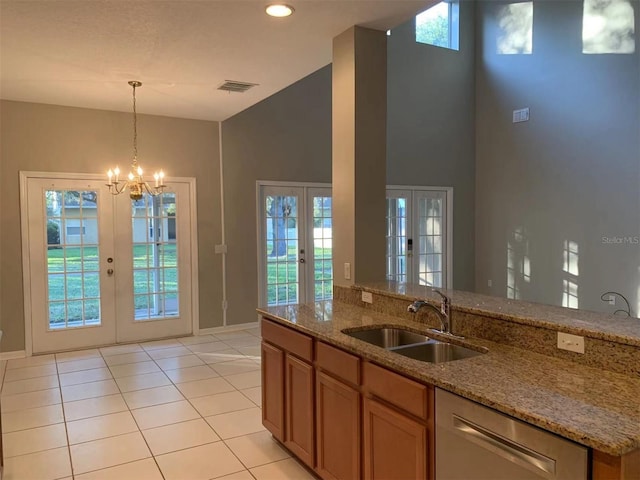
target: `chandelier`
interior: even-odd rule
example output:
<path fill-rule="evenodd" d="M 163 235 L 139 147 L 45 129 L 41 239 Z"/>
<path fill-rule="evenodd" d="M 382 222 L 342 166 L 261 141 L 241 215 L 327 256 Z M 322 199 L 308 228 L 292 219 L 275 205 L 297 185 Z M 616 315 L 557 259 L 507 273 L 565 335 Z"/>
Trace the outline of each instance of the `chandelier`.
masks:
<path fill-rule="evenodd" d="M 164 172 L 161 170 L 153 175 L 155 182 L 153 187 L 143 180 L 143 169 L 138 165 L 137 158 L 137 123 L 136 100 L 136 88 L 141 87 L 142 83 L 138 81 L 129 81 L 128 83 L 133 89 L 133 160 L 131 165 L 131 169 L 126 180 L 120 181 L 120 170 L 117 165 L 115 169 L 107 171 L 109 192 L 113 195 L 119 195 L 129 189 L 129 195 L 131 199 L 136 200 L 142 199 L 144 193 L 154 196 L 158 195 L 163 192 L 166 186 L 164 183 Z"/>

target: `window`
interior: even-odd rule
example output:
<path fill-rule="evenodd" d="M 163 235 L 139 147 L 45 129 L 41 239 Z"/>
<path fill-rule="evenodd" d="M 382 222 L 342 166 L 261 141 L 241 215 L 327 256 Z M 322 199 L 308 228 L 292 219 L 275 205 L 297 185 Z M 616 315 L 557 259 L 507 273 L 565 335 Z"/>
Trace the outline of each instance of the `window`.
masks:
<path fill-rule="evenodd" d="M 630 0 L 584 0 L 583 15 L 583 30 L 582 34 L 583 44 L 583 54 L 631 54 L 635 52 L 635 28 L 634 9 Z"/>
<path fill-rule="evenodd" d="M 454 50 L 459 50 L 459 3 L 455 1 L 444 1 L 433 6 L 416 16 L 415 24 L 416 42 L 423 43 Z"/>
<path fill-rule="evenodd" d="M 82 227 L 78 226 L 67 226 L 66 229 L 66 233 L 68 236 L 85 234 L 85 228 L 83 225 Z"/>

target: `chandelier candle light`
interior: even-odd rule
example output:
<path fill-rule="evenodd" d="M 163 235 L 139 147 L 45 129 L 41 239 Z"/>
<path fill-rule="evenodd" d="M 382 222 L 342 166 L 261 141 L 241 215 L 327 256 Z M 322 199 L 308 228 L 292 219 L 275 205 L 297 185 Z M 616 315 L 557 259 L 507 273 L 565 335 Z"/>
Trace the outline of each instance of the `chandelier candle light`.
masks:
<path fill-rule="evenodd" d="M 163 192 L 166 186 L 164 183 L 164 172 L 161 170 L 153 175 L 155 182 L 153 187 L 143 180 L 143 169 L 138 165 L 137 158 L 137 123 L 136 100 L 136 88 L 141 87 L 142 83 L 138 81 L 129 81 L 128 84 L 132 86 L 133 90 L 133 159 L 130 171 L 126 181 L 122 182 L 119 180 L 120 170 L 116 165 L 116 168 L 107 172 L 109 192 L 113 195 L 119 195 L 129 188 L 129 195 L 132 200 L 140 200 L 144 193 L 154 196 L 158 195 Z"/>

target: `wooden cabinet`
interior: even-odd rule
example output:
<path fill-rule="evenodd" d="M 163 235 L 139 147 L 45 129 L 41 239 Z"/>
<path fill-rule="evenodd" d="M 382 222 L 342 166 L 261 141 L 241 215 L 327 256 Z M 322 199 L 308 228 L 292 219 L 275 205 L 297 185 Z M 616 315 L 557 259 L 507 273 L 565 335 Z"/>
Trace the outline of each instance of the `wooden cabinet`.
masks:
<path fill-rule="evenodd" d="M 301 460 L 313 469 L 314 466 L 315 451 L 314 430 L 314 371 L 311 365 L 287 353 L 285 360 L 285 438 L 284 445 Z"/>
<path fill-rule="evenodd" d="M 311 468 L 315 466 L 314 391 L 314 369 L 312 365 L 313 340 L 309 337 L 265 319 L 262 320 L 262 409 L 263 425 L 294 454 Z"/>
<path fill-rule="evenodd" d="M 263 341 L 261 346 L 262 364 L 262 418 L 263 424 L 273 435 L 279 441 L 284 442 L 284 351 Z"/>
<path fill-rule="evenodd" d="M 359 357 L 345 352 L 322 342 L 316 342 L 316 455 L 317 465 L 316 472 L 324 479 L 334 480 L 341 479 L 361 479 L 361 432 L 360 367 L 361 361 Z"/>
<path fill-rule="evenodd" d="M 363 466 L 365 479 L 424 479 L 433 478 L 434 472 L 433 451 L 429 451 L 434 439 L 434 387 L 421 384 L 396 373 L 366 361 L 363 365 L 363 389 L 365 396 L 363 403 Z"/>
<path fill-rule="evenodd" d="M 380 479 L 433 479 L 433 453 L 429 450 L 433 444 L 433 387 L 421 384 L 377 365 L 367 362 L 356 356 L 267 319 L 262 319 L 263 425 L 298 458 L 314 470 L 322 479 L 333 480 Z"/>
<path fill-rule="evenodd" d="M 406 479 L 424 479 L 428 478 L 427 460 L 428 456 L 427 427 L 422 424 L 371 398 L 365 398 L 363 402 L 364 429 L 364 478 L 373 480 Z"/>

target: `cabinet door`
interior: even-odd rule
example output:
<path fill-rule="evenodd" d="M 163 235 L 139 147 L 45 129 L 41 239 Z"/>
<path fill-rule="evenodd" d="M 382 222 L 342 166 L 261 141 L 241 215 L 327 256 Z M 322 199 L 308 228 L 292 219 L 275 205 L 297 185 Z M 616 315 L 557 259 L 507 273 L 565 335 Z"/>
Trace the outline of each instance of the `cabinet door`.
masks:
<path fill-rule="evenodd" d="M 357 390 L 319 371 L 316 377 L 316 430 L 317 472 L 323 479 L 340 480 L 350 480 L 360 478 L 360 395 Z"/>
<path fill-rule="evenodd" d="M 275 438 L 283 442 L 284 436 L 284 352 L 280 349 L 262 341 L 261 351 L 262 361 L 262 419 L 264 427 L 271 432 Z"/>
<path fill-rule="evenodd" d="M 314 385 L 314 371 L 311 365 L 286 353 L 285 360 L 285 420 L 286 431 L 284 444 L 302 461 L 312 468 L 314 467 L 314 452 L 315 448 L 314 435 L 314 399 L 313 395 Z"/>
<path fill-rule="evenodd" d="M 420 423 L 374 400 L 365 397 L 363 402 L 364 434 L 364 479 L 371 479 L 386 480 L 393 479 L 427 479 L 427 428 Z"/>

